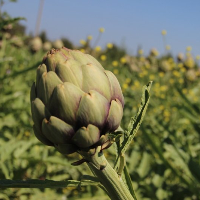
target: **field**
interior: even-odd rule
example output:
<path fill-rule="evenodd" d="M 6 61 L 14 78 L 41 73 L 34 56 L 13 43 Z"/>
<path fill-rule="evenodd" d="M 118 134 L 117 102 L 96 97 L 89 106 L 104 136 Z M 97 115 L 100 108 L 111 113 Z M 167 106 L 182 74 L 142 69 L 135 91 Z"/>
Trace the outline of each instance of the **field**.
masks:
<path fill-rule="evenodd" d="M 122 129 L 126 129 L 131 118 L 135 116 L 139 107 L 142 93 L 142 87 L 150 81 L 154 81 L 150 93 L 151 97 L 149 106 L 143 122 L 138 132 L 126 154 L 126 161 L 137 198 L 143 200 L 158 199 L 195 200 L 200 199 L 200 91 L 200 80 L 199 57 L 194 58 L 188 46 L 185 55 L 171 55 L 167 49 L 165 55 L 159 55 L 156 49 L 152 49 L 149 55 L 143 56 L 142 48 L 138 50 L 138 54 L 133 56 L 128 55 L 126 50 L 109 43 L 105 49 L 98 47 L 91 48 L 90 42 L 92 38 L 90 36 L 85 40 L 80 41 L 81 45 L 73 48 L 92 55 L 101 63 L 104 68 L 113 72 L 119 80 L 125 99 L 124 115 L 121 124 Z M 59 181 L 66 180 L 80 180 L 83 175 L 90 173 L 86 163 L 79 166 L 72 166 L 71 163 L 81 158 L 77 153 L 67 156 L 62 155 L 53 148 L 44 145 L 36 139 L 32 127 L 33 123 L 30 110 L 30 88 L 36 77 L 36 70 L 47 51 L 41 46 L 33 48 L 30 44 L 31 39 L 24 35 L 14 37 L 5 33 L 1 36 L 0 55 L 0 158 L 0 179 L 24 180 L 31 179 L 46 179 Z M 46 199 L 50 200 L 59 199 L 108 199 L 107 195 L 98 186 L 84 186 L 80 187 L 70 187 L 55 189 L 20 189 L 16 188 L 0 189 L 0 199 L 7 200 L 11 199 L 20 200 Z M 112 145 L 109 149 L 105 150 L 105 154 L 111 164 L 114 164 L 115 156 L 115 145 Z M 104 33 L 101 28 L 99 34 Z"/>

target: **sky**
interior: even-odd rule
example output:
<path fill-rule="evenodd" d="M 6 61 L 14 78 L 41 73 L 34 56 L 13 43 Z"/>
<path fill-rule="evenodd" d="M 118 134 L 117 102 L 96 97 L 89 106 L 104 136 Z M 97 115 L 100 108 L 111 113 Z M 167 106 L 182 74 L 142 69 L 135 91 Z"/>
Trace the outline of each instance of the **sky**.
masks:
<path fill-rule="evenodd" d="M 81 39 L 86 39 L 89 34 L 93 36 L 93 44 L 98 36 L 100 27 L 105 28 L 105 32 L 102 35 L 98 45 L 103 48 L 110 42 L 126 48 L 130 54 L 135 55 L 139 46 L 143 49 L 145 54 L 149 53 L 150 49 L 155 48 L 162 54 L 164 53 L 164 45 L 161 33 L 162 29 L 167 31 L 166 40 L 166 44 L 171 46 L 171 52 L 175 55 L 181 52 L 185 53 L 187 46 L 191 46 L 193 56 L 200 55 L 200 0 L 166 0 L 168 1 L 160 0 L 88 0 L 45 0 L 43 9 L 42 18 L 40 26 L 40 31 L 45 30 L 49 39 L 54 40 L 64 37 L 68 38 L 76 45 L 78 45 Z M 27 27 L 27 33 L 35 32 L 36 21 L 40 3 L 40 0 L 20 0 L 16 3 L 11 3 L 7 1 L 1 10 L 7 11 L 12 17 L 26 17 L 26 21 L 21 21 L 21 23 Z"/>

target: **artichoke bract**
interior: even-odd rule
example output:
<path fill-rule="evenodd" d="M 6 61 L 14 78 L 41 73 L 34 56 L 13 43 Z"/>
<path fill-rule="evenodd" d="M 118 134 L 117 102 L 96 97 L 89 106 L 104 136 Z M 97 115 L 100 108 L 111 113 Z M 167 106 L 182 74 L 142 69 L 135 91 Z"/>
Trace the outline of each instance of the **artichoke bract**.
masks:
<path fill-rule="evenodd" d="M 37 72 L 36 83 L 33 84 L 31 90 L 31 110 L 34 123 L 33 127 L 35 135 L 40 141 L 46 145 L 55 146 L 58 151 L 64 154 L 70 154 L 80 150 L 91 149 L 101 145 L 103 148 L 107 148 L 111 143 L 109 138 L 109 134 L 115 131 L 119 126 L 123 115 L 124 99 L 118 80 L 112 72 L 105 70 L 95 58 L 87 54 L 85 54 L 77 50 L 71 50 L 64 47 L 60 49 L 53 49 L 47 53 L 43 60 L 42 64 L 38 67 Z"/>

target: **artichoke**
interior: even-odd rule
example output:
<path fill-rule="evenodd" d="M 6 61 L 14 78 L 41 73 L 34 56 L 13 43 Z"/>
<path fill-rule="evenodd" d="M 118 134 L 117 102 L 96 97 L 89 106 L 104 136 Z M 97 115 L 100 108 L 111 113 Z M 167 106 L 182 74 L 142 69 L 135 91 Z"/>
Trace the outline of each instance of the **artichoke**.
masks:
<path fill-rule="evenodd" d="M 58 151 L 64 154 L 69 154 L 83 150 L 87 150 L 101 146 L 103 150 L 111 145 L 109 134 L 114 132 L 119 126 L 123 115 L 124 99 L 118 80 L 112 72 L 105 70 L 97 60 L 93 57 L 76 50 L 71 50 L 64 47 L 60 49 L 53 49 L 47 53 L 43 60 L 42 64 L 38 67 L 37 72 L 36 83 L 33 84 L 31 90 L 31 110 L 34 123 L 33 127 L 35 135 L 40 141 L 46 145 L 54 146 Z"/>

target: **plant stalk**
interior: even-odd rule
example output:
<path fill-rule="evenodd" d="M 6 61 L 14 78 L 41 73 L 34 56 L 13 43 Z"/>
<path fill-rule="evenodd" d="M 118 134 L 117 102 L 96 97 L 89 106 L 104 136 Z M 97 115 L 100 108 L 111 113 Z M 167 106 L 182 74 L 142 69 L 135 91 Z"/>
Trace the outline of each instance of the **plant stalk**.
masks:
<path fill-rule="evenodd" d="M 134 200 L 134 199 L 130 192 L 125 184 L 122 179 L 110 165 L 106 159 L 102 151 L 101 150 L 101 146 L 97 147 L 95 154 L 91 156 L 91 155 L 84 154 L 83 157 L 88 160 L 88 165 L 91 170 L 101 183 L 106 189 L 108 193 L 108 194 L 112 200 Z"/>

